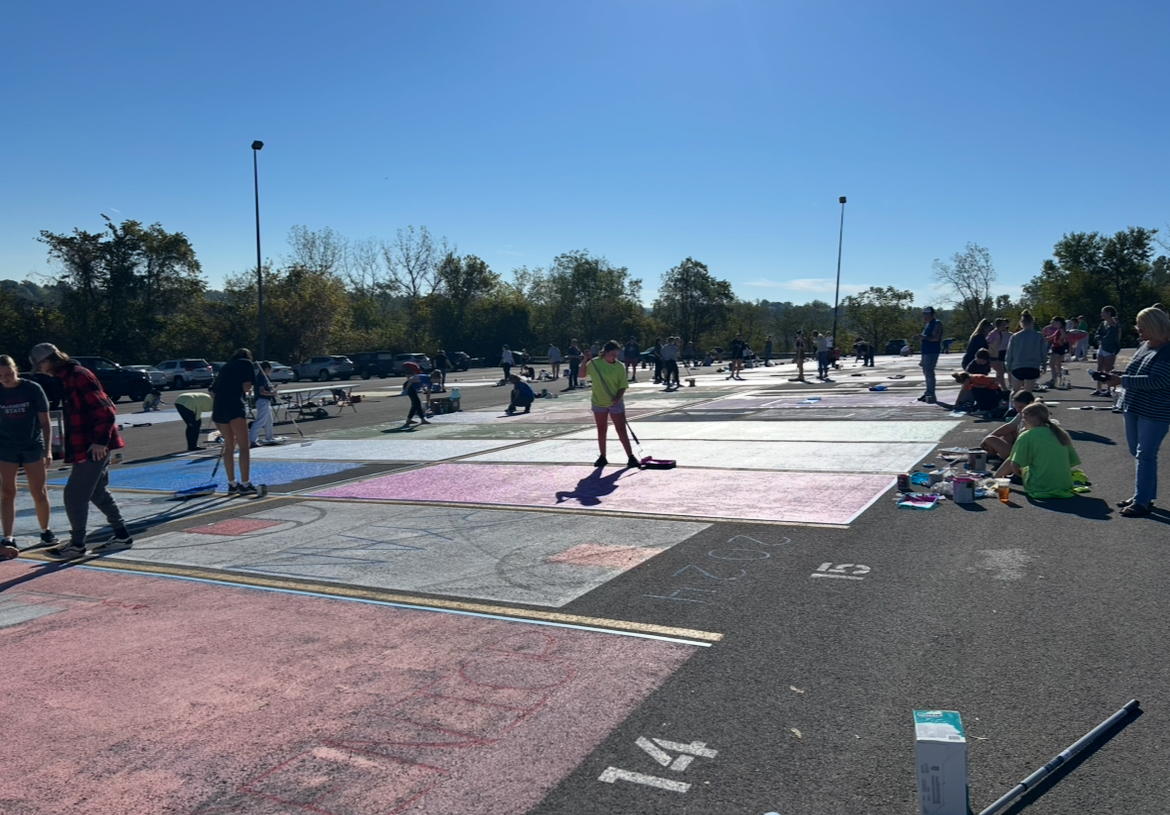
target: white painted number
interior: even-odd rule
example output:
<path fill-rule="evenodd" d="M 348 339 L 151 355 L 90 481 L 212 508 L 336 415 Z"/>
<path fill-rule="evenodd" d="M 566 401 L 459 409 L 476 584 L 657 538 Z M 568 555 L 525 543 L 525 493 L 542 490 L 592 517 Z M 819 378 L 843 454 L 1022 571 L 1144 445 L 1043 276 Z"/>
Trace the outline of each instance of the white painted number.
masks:
<path fill-rule="evenodd" d="M 705 742 L 695 741 L 688 744 L 668 740 L 639 737 L 635 743 L 661 766 L 677 772 L 685 771 L 697 757 L 706 758 L 714 758 L 718 751 L 708 748 Z M 625 770 L 611 766 L 604 771 L 598 780 L 607 783 L 613 783 L 620 780 L 677 792 L 684 793 L 690 789 L 690 784 L 669 779 Z"/>
<path fill-rule="evenodd" d="M 834 564 L 830 561 L 820 565 L 810 577 L 817 578 L 831 578 L 855 580 L 861 580 L 871 571 L 871 567 L 865 565 L 848 563 L 842 564 Z"/>

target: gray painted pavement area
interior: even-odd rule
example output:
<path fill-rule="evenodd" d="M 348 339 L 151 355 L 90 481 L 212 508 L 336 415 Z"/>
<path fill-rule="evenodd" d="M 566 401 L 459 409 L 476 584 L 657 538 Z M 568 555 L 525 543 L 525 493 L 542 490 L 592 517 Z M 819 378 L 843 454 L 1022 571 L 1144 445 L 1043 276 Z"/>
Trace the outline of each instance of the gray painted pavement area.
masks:
<path fill-rule="evenodd" d="M 996 424 L 916 401 L 923 381 L 913 359 L 881 358 L 875 369 L 844 361 L 832 384 L 791 382 L 792 364 L 747 370 L 739 383 L 710 368 L 687 373 L 696 384 L 668 394 L 640 376 L 629 395 L 630 417 L 647 453 L 679 461 L 676 470 L 622 470 L 624 455 L 611 428 L 608 469 L 592 472 L 596 443 L 586 391 L 563 392 L 563 381 L 536 383 L 558 397 L 537 400 L 529 417 L 504 417 L 507 390 L 490 386 L 498 370 L 460 374 L 464 412 L 433 417 L 433 426 L 400 429 L 408 407 L 394 380 L 360 383 L 357 410 L 277 428 L 285 443 L 252 451 L 273 477 L 269 498 L 178 501 L 164 488 L 190 469 L 211 470 L 211 452 L 186 456 L 181 423 L 124 416 L 125 472 L 150 473 L 116 494 L 135 535 L 134 547 L 83 565 L 402 604 L 446 613 L 488 614 L 537 626 L 575 626 L 692 644 L 691 654 L 570 770 L 520 810 L 541 815 L 739 813 L 909 815 L 918 811 L 912 710 L 957 710 L 966 728 L 971 808 L 978 812 L 1134 697 L 1144 710 L 1009 809 L 1010 813 L 1163 813 L 1170 798 L 1167 650 L 1170 514 L 1160 509 L 1147 519 L 1118 518 L 1114 504 L 1132 493 L 1133 469 L 1119 417 L 1092 390 L 1082 364 L 1071 364 L 1074 389 L 1044 394 L 1082 457 L 1092 492 L 1064 501 L 1033 501 L 1015 487 L 1007 504 L 992 498 L 916 511 L 896 506 L 894 476 L 942 462 L 939 449 L 974 447 Z M 6 601 L 0 573 L 0 630 L 24 625 L 53 611 Z M 21 488 L 16 528 L 26 557 L 36 559 L 34 507 Z M 548 732 L 530 751 L 534 761 L 568 735 Z M 50 488 L 56 532 L 66 533 L 58 486 Z M 438 812 L 422 797 L 395 812 Z M 954 353 L 940 361 L 940 380 L 960 359 Z M 1159 470 L 1164 486 L 1170 473 L 1165 454 Z"/>

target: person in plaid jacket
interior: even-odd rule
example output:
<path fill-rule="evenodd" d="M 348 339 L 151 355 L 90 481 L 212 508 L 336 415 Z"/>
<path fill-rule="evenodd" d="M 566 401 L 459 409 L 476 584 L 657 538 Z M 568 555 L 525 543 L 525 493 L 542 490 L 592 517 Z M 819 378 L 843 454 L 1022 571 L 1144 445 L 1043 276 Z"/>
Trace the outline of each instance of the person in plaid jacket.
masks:
<path fill-rule="evenodd" d="M 66 513 L 71 525 L 70 542 L 44 550 L 46 556 L 60 561 L 86 555 L 86 536 L 89 508 L 91 502 L 105 515 L 114 532 L 113 537 L 89 548 L 92 553 L 97 554 L 129 548 L 133 543 L 116 501 L 108 489 L 108 467 L 112 451 L 125 446 L 117 430 L 116 409 L 93 374 L 50 343 L 40 343 L 29 352 L 33 369 L 55 377 L 61 382 L 64 392 L 63 408 L 65 420 L 64 461 L 72 465 L 63 496 Z"/>

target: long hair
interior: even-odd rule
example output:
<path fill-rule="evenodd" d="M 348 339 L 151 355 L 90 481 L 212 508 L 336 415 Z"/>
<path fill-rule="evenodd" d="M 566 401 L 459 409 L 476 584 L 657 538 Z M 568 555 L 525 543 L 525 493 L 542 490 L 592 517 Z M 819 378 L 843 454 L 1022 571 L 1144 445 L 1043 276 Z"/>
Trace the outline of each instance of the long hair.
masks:
<path fill-rule="evenodd" d="M 1026 419 L 1031 418 L 1039 424 L 1047 427 L 1062 445 L 1068 447 L 1072 445 L 1071 439 L 1066 431 L 1058 425 L 1052 422 L 1049 409 L 1045 403 L 1037 401 L 1025 406 L 1021 413 Z"/>
<path fill-rule="evenodd" d="M 975 341 L 977 337 L 985 337 L 991 330 L 994 327 L 991 321 L 986 318 L 983 318 L 969 337 L 969 342 Z"/>

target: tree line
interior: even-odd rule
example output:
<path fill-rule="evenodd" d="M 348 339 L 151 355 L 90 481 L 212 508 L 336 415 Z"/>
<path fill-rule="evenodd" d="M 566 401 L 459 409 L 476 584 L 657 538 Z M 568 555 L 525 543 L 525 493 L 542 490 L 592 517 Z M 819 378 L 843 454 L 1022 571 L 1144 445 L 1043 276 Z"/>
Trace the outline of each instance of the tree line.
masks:
<path fill-rule="evenodd" d="M 399 229 L 391 240 L 350 240 L 328 228 L 314 231 L 299 225 L 289 232 L 286 254 L 262 268 L 267 356 L 294 363 L 314 354 L 376 350 L 407 351 L 462 350 L 493 363 L 503 344 L 541 354 L 547 345 L 635 337 L 646 348 L 656 339 L 677 335 L 700 351 L 723 347 L 740 334 L 758 354 L 771 334 L 775 354 L 792 352 L 796 331 L 831 333 L 836 319 L 838 348 L 850 348 L 858 335 L 878 347 L 920 332 L 921 323 L 911 290 L 876 286 L 844 298 L 836 316 L 832 304 L 818 300 L 802 304 L 736 298 L 729 281 L 719 279 L 701 261 L 688 257 L 662 274 L 658 294 L 649 306 L 643 305 L 642 282 L 627 269 L 585 249 L 562 253 L 544 267 L 514 269 L 507 280 L 481 259 L 431 235 L 426 227 Z M 18 356 L 37 342 L 50 341 L 73 353 L 101 354 L 126 364 L 187 356 L 226 360 L 237 346 L 258 347 L 257 271 L 253 269 L 226 277 L 222 290 L 209 290 L 193 247 L 184 234 L 129 219 L 117 224 L 107 217 L 101 230 L 39 235 L 54 271 L 45 281 L 0 281 L 0 346 Z M 1065 234 L 1018 300 L 990 293 L 996 277 L 989 251 L 973 243 L 947 261 L 934 261 L 934 279 L 948 295 L 934 307 L 942 313 L 948 335 L 964 338 L 984 316 L 1015 317 L 1027 306 L 1039 317 L 1093 315 L 1108 303 L 1125 313 L 1170 297 L 1170 261 L 1152 255 L 1157 230 L 1132 228 L 1111 236 L 1094 233 Z"/>

